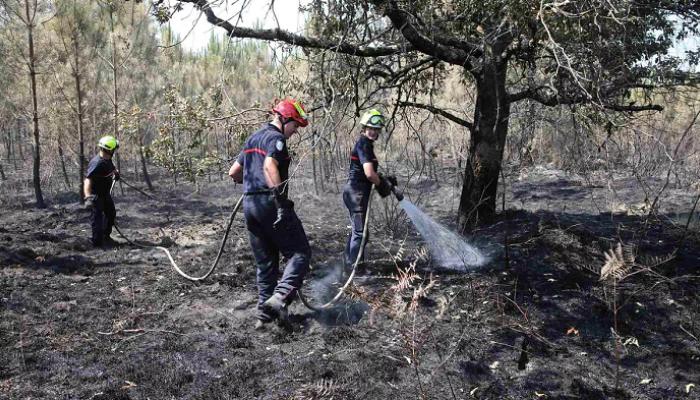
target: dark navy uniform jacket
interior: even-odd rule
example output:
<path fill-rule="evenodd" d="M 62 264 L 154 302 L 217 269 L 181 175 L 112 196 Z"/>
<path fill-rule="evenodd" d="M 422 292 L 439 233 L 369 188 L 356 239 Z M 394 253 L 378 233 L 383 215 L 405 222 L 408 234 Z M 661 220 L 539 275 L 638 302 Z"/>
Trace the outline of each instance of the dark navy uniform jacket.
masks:
<path fill-rule="evenodd" d="M 274 317 L 263 304 L 274 294 L 281 294 L 288 304 L 293 294 L 302 286 L 304 278 L 309 269 L 311 250 L 301 222 L 291 208 L 293 215 L 283 226 L 274 227 L 274 223 L 277 217 L 277 205 L 266 182 L 263 169 L 265 159 L 270 156 L 276 160 L 283 185 L 283 194 L 287 193 L 290 159 L 285 138 L 279 129 L 271 124 L 266 124 L 247 139 L 236 161 L 243 166 L 243 182 L 245 195 L 243 210 L 251 247 L 256 263 L 256 280 L 258 288 L 258 318 L 263 321 L 271 321 Z M 279 270 L 280 252 L 288 261 L 281 275 Z"/>
<path fill-rule="evenodd" d="M 348 181 L 355 186 L 362 186 L 371 187 L 371 183 L 366 177 L 363 166 L 364 163 L 371 162 L 376 172 L 378 172 L 378 161 L 374 153 L 373 145 L 373 141 L 362 135 L 355 144 L 351 154 Z"/>
<path fill-rule="evenodd" d="M 89 162 L 87 172 L 87 178 L 90 178 L 92 182 L 93 195 L 102 196 L 109 194 L 112 182 L 116 169 L 111 159 L 103 159 L 98 154 Z"/>
<path fill-rule="evenodd" d="M 273 157 L 278 163 L 278 167 L 281 179 L 283 183 L 283 193 L 287 194 L 287 188 L 288 172 L 291 159 L 289 155 L 286 143 L 286 139 L 279 129 L 275 126 L 268 123 L 262 127 L 247 139 L 241 152 L 237 160 L 243 167 L 244 172 L 243 177 L 244 193 L 251 194 L 269 192 L 270 188 L 267 185 L 264 174 L 263 168 L 265 157 Z"/>

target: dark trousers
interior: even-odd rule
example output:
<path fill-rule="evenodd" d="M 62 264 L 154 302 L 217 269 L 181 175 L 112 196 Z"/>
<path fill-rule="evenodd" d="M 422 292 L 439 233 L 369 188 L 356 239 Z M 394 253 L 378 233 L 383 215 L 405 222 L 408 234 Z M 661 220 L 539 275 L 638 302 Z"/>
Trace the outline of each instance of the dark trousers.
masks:
<path fill-rule="evenodd" d="M 276 207 L 271 196 L 266 194 L 246 195 L 244 202 L 244 211 L 247 228 L 249 232 L 249 238 L 257 269 L 258 303 L 258 318 L 267 322 L 273 318 L 263 310 L 262 304 L 275 293 L 281 294 L 287 302 L 291 301 L 296 291 L 301 288 L 305 276 L 309 270 L 311 251 L 309 243 L 300 220 L 294 215 L 294 219 L 284 226 L 279 226 L 275 229 L 272 225 L 277 215 Z M 280 279 L 279 258 L 280 252 L 288 261 Z"/>
<path fill-rule="evenodd" d="M 102 245 L 105 239 L 111 235 L 116 216 L 116 209 L 112 197 L 108 194 L 104 195 L 97 195 L 92 212 L 92 219 L 91 223 L 92 231 L 92 241 L 93 245 L 98 246 Z"/>
<path fill-rule="evenodd" d="M 345 185 L 343 193 L 343 200 L 345 205 L 349 212 L 351 228 L 351 233 L 347 241 L 345 255 L 346 261 L 349 266 L 353 265 L 357 259 L 362 241 L 363 237 L 364 223 L 366 216 L 371 186 L 363 185 L 354 185 L 350 182 Z M 369 231 L 368 236 L 365 245 L 369 239 Z M 361 262 L 364 258 L 364 249 L 363 256 Z"/>

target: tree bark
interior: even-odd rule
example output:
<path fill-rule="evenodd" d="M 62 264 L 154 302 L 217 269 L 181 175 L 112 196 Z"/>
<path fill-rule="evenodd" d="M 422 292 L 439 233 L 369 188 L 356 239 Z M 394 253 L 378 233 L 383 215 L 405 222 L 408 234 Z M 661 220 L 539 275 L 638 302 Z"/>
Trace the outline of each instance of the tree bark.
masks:
<path fill-rule="evenodd" d="M 314 192 L 317 196 L 319 193 L 319 187 L 318 189 L 319 183 L 318 185 L 319 178 L 317 172 L 317 150 L 318 152 L 317 145 L 317 132 L 315 128 L 312 132 L 312 149 L 311 153 L 312 159 L 312 170 L 313 174 Z"/>
<path fill-rule="evenodd" d="M 20 159 L 23 163 L 25 159 L 22 144 L 23 146 L 23 138 L 22 131 L 21 118 L 17 118 L 17 129 L 15 139 L 15 144 L 16 144 Z M 14 166 L 15 170 L 17 170 L 17 166 L 15 163 Z"/>
<path fill-rule="evenodd" d="M 37 207 L 42 208 L 46 207 L 41 189 L 40 172 L 40 148 L 39 125 L 37 94 L 36 83 L 35 56 L 34 52 L 33 25 L 34 18 L 30 13 L 29 0 L 25 0 L 26 22 L 28 36 L 30 84 L 32 94 L 34 138 L 33 155 L 33 183 Z"/>
<path fill-rule="evenodd" d="M 14 170 L 17 170 L 17 165 L 16 160 L 17 156 L 14 150 L 15 145 L 14 143 L 13 136 L 18 135 L 16 131 L 15 132 L 10 125 L 12 123 L 8 121 L 7 129 L 6 132 L 8 145 L 7 149 L 7 153 L 8 161 L 12 160 L 12 163 Z"/>
<path fill-rule="evenodd" d="M 140 140 L 139 153 L 144 180 L 147 186 L 149 191 L 153 191 L 154 189 L 148 172 L 145 154 L 144 149 L 143 140 L 143 136 L 140 136 Z"/>
<path fill-rule="evenodd" d="M 85 178 L 86 168 L 85 150 L 84 141 L 83 107 L 82 101 L 81 76 L 79 54 L 79 41 L 77 31 L 73 32 L 74 58 L 74 78 L 77 102 L 77 121 L 79 141 L 78 164 L 79 162 L 79 194 L 80 202 L 84 204 L 84 190 L 83 186 Z"/>
<path fill-rule="evenodd" d="M 7 128 L 6 124 L 4 122 L 0 128 L 0 131 L 4 133 L 3 138 L 3 146 L 4 144 L 6 158 L 9 160 L 11 157 L 11 136 L 10 134 L 11 130 Z"/>
<path fill-rule="evenodd" d="M 114 10 L 110 7 L 111 36 L 112 50 L 112 60 L 113 82 L 113 94 L 114 98 L 113 109 L 114 114 L 113 129 L 113 136 L 118 139 L 118 72 L 118 66 L 117 62 L 118 60 L 114 26 Z M 121 170 L 120 153 L 115 153 L 115 158 L 118 170 Z M 119 186 L 121 195 L 124 196 L 124 189 L 121 181 L 119 181 Z"/>
<path fill-rule="evenodd" d="M 59 158 L 60 162 L 66 188 L 66 189 L 70 190 L 70 182 L 66 167 L 65 162 L 64 152 L 61 143 L 62 141 L 60 137 L 59 136 L 58 147 Z"/>
<path fill-rule="evenodd" d="M 143 176 L 144 176 L 144 180 L 147 186 L 149 191 L 154 191 L 154 189 L 147 169 L 147 165 L 145 155 L 143 150 L 143 146 L 141 146 L 139 150 L 140 152 L 141 163 Z"/>
<path fill-rule="evenodd" d="M 480 74 L 476 75 L 477 94 L 474 117 L 474 128 L 470 139 L 469 154 L 465 169 L 463 185 L 458 213 L 460 226 L 463 231 L 469 230 L 478 224 L 490 222 L 496 214 L 496 198 L 501 165 L 508 128 L 510 105 L 507 98 L 506 85 L 506 75 L 507 69 L 506 62 L 499 60 L 497 56 L 491 57 L 487 55 Z M 501 54 L 494 49 L 493 54 Z"/>

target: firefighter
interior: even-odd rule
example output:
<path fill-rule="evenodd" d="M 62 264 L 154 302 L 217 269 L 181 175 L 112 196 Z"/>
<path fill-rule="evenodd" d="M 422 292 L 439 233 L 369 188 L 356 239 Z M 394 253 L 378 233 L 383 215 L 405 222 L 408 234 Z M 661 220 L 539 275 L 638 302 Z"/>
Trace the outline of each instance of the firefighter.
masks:
<path fill-rule="evenodd" d="M 84 186 L 85 206 L 92 211 L 92 218 L 91 222 L 92 232 L 91 242 L 95 247 L 117 244 L 110 236 L 116 217 L 116 211 L 110 192 L 113 181 L 119 180 L 119 172 L 111 161 L 115 152 L 119 147 L 119 142 L 115 137 L 107 135 L 101 138 L 98 143 L 99 153 L 89 162 Z"/>
<path fill-rule="evenodd" d="M 287 140 L 300 128 L 308 125 L 305 111 L 301 103 L 292 99 L 284 99 L 272 109 L 273 117 L 272 121 L 264 125 L 247 139 L 241 152 L 229 171 L 229 175 L 238 183 L 243 183 L 245 196 L 243 205 L 246 225 L 253 254 L 256 261 L 258 296 L 256 329 L 263 329 L 266 324 L 276 319 L 285 321 L 287 313 L 287 307 L 296 293 L 301 287 L 305 276 L 309 270 L 311 251 L 308 240 L 302 225 L 294 210 L 294 203 L 288 198 L 290 157 L 287 146 Z M 280 277 L 279 258 L 280 252 L 288 261 Z"/>
<path fill-rule="evenodd" d="M 351 153 L 348 179 L 343 191 L 343 201 L 349 213 L 351 226 L 351 232 L 346 245 L 345 256 L 346 265 L 353 265 L 356 261 L 362 244 L 364 225 L 371 188 L 375 186 L 377 191 L 383 198 L 389 195 L 396 184 L 396 178 L 392 176 L 385 177 L 377 172 L 379 164 L 374 152 L 373 146 L 385 125 L 385 118 L 381 112 L 375 109 L 371 109 L 362 115 L 360 122 L 361 128 L 360 136 L 355 144 Z"/>

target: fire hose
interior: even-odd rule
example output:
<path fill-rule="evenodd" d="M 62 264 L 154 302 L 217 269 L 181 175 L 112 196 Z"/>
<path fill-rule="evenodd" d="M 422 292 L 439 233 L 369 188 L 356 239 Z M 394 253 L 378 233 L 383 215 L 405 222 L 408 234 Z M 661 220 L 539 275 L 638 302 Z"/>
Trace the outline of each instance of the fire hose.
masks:
<path fill-rule="evenodd" d="M 131 240 L 122 233 L 115 221 L 114 226 L 118 233 L 129 243 L 135 246 L 143 248 L 155 248 L 163 251 L 169 259 L 171 265 L 177 273 L 186 279 L 194 282 L 204 280 L 210 276 L 216 268 L 224 251 L 225 246 L 231 227 L 236 215 L 242 204 L 244 196 L 241 196 L 235 205 L 228 220 L 228 223 L 216 257 L 210 268 L 204 275 L 197 277 L 189 275 L 180 269 L 168 249 L 162 246 L 145 245 L 139 244 Z M 141 193 L 150 198 L 154 199 L 153 197 L 125 182 L 123 182 L 129 186 L 136 189 Z M 110 193 L 114 185 L 115 181 L 113 181 Z"/>
<path fill-rule="evenodd" d="M 155 248 L 164 252 L 168 258 L 171 265 L 179 275 L 190 281 L 196 282 L 204 280 L 210 276 L 216 268 L 222 256 L 229 233 L 233 222 L 243 202 L 245 194 L 240 196 L 233 209 L 228 220 L 227 226 L 216 257 L 210 268 L 204 275 L 197 277 L 189 275 L 180 269 L 168 249 L 162 246 L 155 245 L 145 245 L 134 242 L 124 235 L 117 225 L 115 220 L 114 226 L 120 236 L 132 245 L 143 248 Z M 357 267 L 364 253 L 364 249 L 367 240 L 372 196 L 375 189 L 373 184 L 369 194 L 367 209 L 364 222 L 363 235 L 358 254 L 353 264 L 349 275 L 342 287 L 341 286 L 337 293 L 330 301 L 320 305 L 314 305 L 302 294 L 301 289 L 297 290 L 297 294 L 302 303 L 308 308 L 313 311 L 319 311 L 332 307 L 340 299 L 351 284 L 356 273 Z M 398 188 L 392 187 L 392 191 L 399 201 L 403 199 L 403 195 Z M 155 198 L 126 182 L 122 179 L 126 185 L 134 189 L 150 198 L 155 200 Z M 112 190 L 116 181 L 113 181 L 110 190 L 110 194 Z"/>

